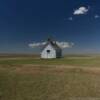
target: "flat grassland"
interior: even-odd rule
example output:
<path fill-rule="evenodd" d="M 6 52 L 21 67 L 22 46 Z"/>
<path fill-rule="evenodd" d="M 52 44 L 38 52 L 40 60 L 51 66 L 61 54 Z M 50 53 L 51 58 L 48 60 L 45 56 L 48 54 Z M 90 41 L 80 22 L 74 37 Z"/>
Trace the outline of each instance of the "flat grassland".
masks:
<path fill-rule="evenodd" d="M 79 55 L 73 56 L 67 56 L 63 58 L 59 59 L 43 60 L 36 56 L 11 56 L 7 55 L 9 56 L 0 56 L 0 100 L 100 100 L 100 56 L 83 56 Z"/>

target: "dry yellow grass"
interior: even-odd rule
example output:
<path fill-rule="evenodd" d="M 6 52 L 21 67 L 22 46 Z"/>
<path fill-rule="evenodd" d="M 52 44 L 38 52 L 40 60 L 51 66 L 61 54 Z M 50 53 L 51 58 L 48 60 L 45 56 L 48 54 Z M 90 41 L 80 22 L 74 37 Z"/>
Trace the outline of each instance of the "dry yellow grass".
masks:
<path fill-rule="evenodd" d="M 68 59 L 69 58 L 54 60 L 48 60 L 34 59 L 29 57 L 27 58 L 28 57 L 15 60 L 17 59 L 4 59 L 0 61 L 0 100 L 93 100 L 100 100 L 100 70 L 99 57 L 92 58 L 88 59 L 75 59 L 72 58 Z"/>

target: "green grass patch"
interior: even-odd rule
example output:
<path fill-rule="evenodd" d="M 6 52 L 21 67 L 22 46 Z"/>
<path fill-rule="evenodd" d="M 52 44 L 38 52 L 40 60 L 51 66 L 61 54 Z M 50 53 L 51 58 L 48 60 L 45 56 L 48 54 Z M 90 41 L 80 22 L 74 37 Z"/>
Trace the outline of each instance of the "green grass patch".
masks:
<path fill-rule="evenodd" d="M 27 58 L 23 58 L 15 59 L 16 58 L 12 59 L 14 58 L 10 59 L 0 59 L 0 64 L 7 64 L 5 65 L 12 64 L 30 64 L 45 65 L 68 65 L 83 66 L 95 66 L 99 67 L 100 65 L 100 57 L 66 57 L 59 59 L 42 59 L 38 58 L 38 59 L 26 57 Z"/>

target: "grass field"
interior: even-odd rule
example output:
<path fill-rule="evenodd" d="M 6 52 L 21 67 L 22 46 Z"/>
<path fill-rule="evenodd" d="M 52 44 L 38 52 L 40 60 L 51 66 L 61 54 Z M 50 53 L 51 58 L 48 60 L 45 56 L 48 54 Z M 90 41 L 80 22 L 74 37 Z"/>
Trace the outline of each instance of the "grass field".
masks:
<path fill-rule="evenodd" d="M 67 56 L 63 58 L 59 59 L 45 60 L 38 58 L 40 57 L 24 56 L 1 56 L 0 59 L 0 100 L 100 100 L 100 56 Z"/>

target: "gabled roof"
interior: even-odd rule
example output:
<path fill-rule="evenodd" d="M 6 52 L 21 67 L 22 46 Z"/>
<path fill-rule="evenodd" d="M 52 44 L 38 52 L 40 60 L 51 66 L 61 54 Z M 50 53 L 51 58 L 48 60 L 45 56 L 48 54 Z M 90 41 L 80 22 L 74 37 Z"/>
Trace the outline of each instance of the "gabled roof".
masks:
<path fill-rule="evenodd" d="M 56 41 L 52 41 L 49 37 L 47 41 L 47 42 L 43 47 L 42 49 L 43 51 L 45 47 L 50 44 L 55 50 L 60 49 L 61 51 L 61 48 L 57 45 Z"/>

